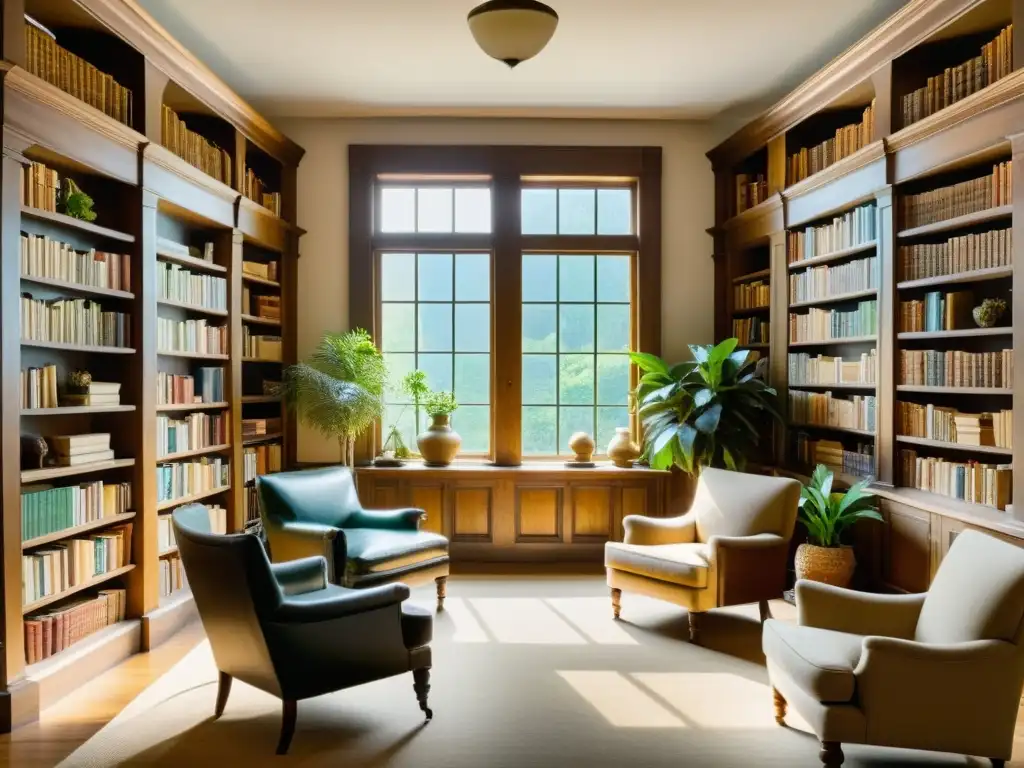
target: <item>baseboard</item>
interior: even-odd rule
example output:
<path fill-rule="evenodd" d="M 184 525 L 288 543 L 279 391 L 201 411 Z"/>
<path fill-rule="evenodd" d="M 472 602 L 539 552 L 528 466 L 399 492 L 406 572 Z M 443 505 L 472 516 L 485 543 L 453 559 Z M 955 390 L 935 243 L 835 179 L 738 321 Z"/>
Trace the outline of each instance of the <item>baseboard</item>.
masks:
<path fill-rule="evenodd" d="M 142 617 L 141 638 L 141 651 L 148 651 L 160 645 L 189 623 L 199 618 L 191 590 L 184 589 L 161 600 L 160 606 Z"/>

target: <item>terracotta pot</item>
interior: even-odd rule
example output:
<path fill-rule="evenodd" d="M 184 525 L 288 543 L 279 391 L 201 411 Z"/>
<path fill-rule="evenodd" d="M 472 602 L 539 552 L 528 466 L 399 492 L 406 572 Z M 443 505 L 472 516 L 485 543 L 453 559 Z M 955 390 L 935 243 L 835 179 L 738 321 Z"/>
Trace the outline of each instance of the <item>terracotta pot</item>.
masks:
<path fill-rule="evenodd" d="M 795 569 L 797 579 L 806 579 L 846 588 L 852 579 L 856 564 L 853 548 L 847 546 L 833 547 L 822 547 L 805 543 L 798 547 L 795 557 Z"/>
<path fill-rule="evenodd" d="M 640 448 L 631 438 L 630 429 L 626 427 L 616 428 L 616 433 L 608 445 L 606 452 L 609 458 L 617 467 L 629 468 L 641 454 Z"/>
<path fill-rule="evenodd" d="M 420 454 L 428 466 L 446 466 L 450 464 L 457 454 L 461 445 L 461 437 L 450 427 L 450 414 L 439 414 L 431 416 L 432 422 L 429 428 L 417 436 L 417 442 Z"/>

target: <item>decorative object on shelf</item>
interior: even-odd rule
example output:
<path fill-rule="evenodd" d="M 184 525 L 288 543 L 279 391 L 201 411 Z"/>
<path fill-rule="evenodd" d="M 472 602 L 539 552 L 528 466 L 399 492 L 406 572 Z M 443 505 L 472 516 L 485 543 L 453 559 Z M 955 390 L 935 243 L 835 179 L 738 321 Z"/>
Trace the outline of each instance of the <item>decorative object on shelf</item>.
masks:
<path fill-rule="evenodd" d="M 89 222 L 96 220 L 96 214 L 93 210 L 94 201 L 90 196 L 80 189 L 73 179 L 65 177 L 61 188 L 60 207 L 60 212 L 73 218 Z"/>
<path fill-rule="evenodd" d="M 418 419 L 418 415 L 423 403 L 430 394 L 426 379 L 426 374 L 418 369 L 407 373 L 400 382 L 399 389 L 410 397 L 411 402 L 404 405 L 390 426 L 382 447 L 382 455 L 373 461 L 376 466 L 402 466 L 402 460 L 410 457 L 411 453 L 402 436 L 398 425 L 410 404 L 414 407 L 414 418 Z"/>
<path fill-rule="evenodd" d="M 632 440 L 630 428 L 626 427 L 619 427 L 607 448 L 606 453 L 616 467 L 631 468 L 633 464 L 641 455 L 640 447 Z"/>
<path fill-rule="evenodd" d="M 569 437 L 568 445 L 574 454 L 574 460 L 565 462 L 567 467 L 578 468 L 583 468 L 594 467 L 595 464 L 592 459 L 596 444 L 593 438 L 586 432 L 581 431 L 573 434 Z"/>
<path fill-rule="evenodd" d="M 973 308 L 973 318 L 977 325 L 982 328 L 987 328 L 994 327 L 1002 317 L 1006 309 L 1006 303 L 1003 299 L 995 298 L 988 298 L 983 300 L 980 306 Z"/>
<path fill-rule="evenodd" d="M 667 469 L 675 465 L 692 474 L 698 474 L 704 466 L 743 470 L 749 447 L 758 444 L 760 437 L 758 425 L 766 422 L 766 415 L 783 422 L 777 408 L 777 392 L 756 375 L 756 364 L 747 350 L 737 351 L 738 339 L 731 338 L 714 345 L 690 345 L 694 359 L 671 367 L 654 354 L 630 352 L 631 361 L 640 368 L 642 375 L 634 394 L 644 431 L 644 454 L 653 469 Z"/>
<path fill-rule="evenodd" d="M 799 545 L 795 558 L 796 579 L 807 579 L 846 588 L 853 576 L 856 561 L 852 547 L 843 545 L 841 540 L 843 533 L 860 519 L 871 519 L 884 522 L 884 517 L 874 508 L 875 496 L 865 490 L 870 481 L 866 479 L 858 481 L 845 493 L 832 492 L 834 474 L 823 464 L 818 464 L 808 484 L 802 488 L 799 503 L 799 520 L 807 530 L 810 541 Z"/>
<path fill-rule="evenodd" d="M 23 434 L 20 438 L 20 443 L 21 465 L 22 469 L 40 469 L 44 467 L 49 450 L 49 445 L 42 436 L 33 434 Z"/>
<path fill-rule="evenodd" d="M 341 450 L 341 463 L 354 467 L 354 439 L 372 425 L 383 413 L 383 395 L 387 374 L 383 356 L 374 344 L 369 333 L 362 329 L 355 329 L 343 334 L 326 333 L 309 360 L 286 368 L 280 390 L 283 401 L 296 412 L 301 420 L 327 437 L 337 439 Z"/>
<path fill-rule="evenodd" d="M 489 56 L 503 62 L 511 68 L 541 52 L 553 36 L 560 18 L 552 8 L 537 0 L 490 0 L 470 10 L 467 20 L 472 35 L 479 46 Z"/>
<path fill-rule="evenodd" d="M 92 383 L 92 375 L 88 371 L 80 370 L 76 370 L 69 373 L 66 388 L 68 394 L 88 394 Z"/>
<path fill-rule="evenodd" d="M 459 407 L 452 391 L 430 392 L 423 405 L 427 415 L 431 417 L 431 425 L 417 436 L 419 452 L 428 466 L 439 467 L 448 466 L 454 459 L 461 445 L 461 436 L 453 430 L 450 424 L 451 414 Z"/>

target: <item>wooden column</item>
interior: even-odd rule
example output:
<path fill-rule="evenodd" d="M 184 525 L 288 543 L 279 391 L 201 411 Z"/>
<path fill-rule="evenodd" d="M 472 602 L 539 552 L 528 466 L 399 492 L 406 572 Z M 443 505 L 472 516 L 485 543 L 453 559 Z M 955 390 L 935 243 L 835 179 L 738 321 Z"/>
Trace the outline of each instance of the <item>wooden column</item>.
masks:
<path fill-rule="evenodd" d="M 522 333 L 522 257 L 520 243 L 520 175 L 510 167 L 495 174 L 493 185 L 494 237 L 495 247 L 492 259 L 492 316 L 502 318 L 502 322 L 492 327 L 492 389 L 494 400 L 491 407 L 492 439 L 495 463 L 502 466 L 515 466 L 520 464 L 521 443 Z"/>
<path fill-rule="evenodd" d="M 892 62 L 889 61 L 873 73 L 871 78 L 875 94 L 875 108 L 872 141 L 886 138 L 898 128 L 893 122 L 892 71 Z"/>
<path fill-rule="evenodd" d="M 898 375 L 898 351 L 896 343 L 897 319 L 895 307 L 898 300 L 896 287 L 894 194 L 891 186 L 875 193 L 877 207 L 876 216 L 878 278 L 877 311 L 878 334 L 877 339 L 876 416 L 875 461 L 877 483 L 892 486 L 895 482 L 895 411 L 896 379 Z"/>
<path fill-rule="evenodd" d="M 1024 174 L 1014 173 L 1012 195 L 1017 204 L 1014 209 L 1012 220 L 1013 246 L 1012 259 L 1014 263 L 1011 313 L 1014 318 L 1013 329 L 1013 365 L 1016 372 L 1024 371 L 1024 302 L 1024 219 L 1024 215 L 1018 214 L 1016 209 L 1024 199 Z M 1024 374 L 1014 376 L 1014 389 L 1013 444 L 1017 447 L 1013 455 L 1013 481 L 1015 496 L 1013 507 L 1014 517 L 1024 521 L 1024 495 L 1021 491 L 1021 485 L 1024 481 L 1024 407 L 1020 407 L 1024 399 Z M 1013 163 L 1018 169 L 1024 166 L 1024 132 L 1010 137 Z"/>
<path fill-rule="evenodd" d="M 782 133 L 769 141 L 767 147 L 768 156 L 767 167 L 767 192 L 768 196 L 782 191 L 786 186 L 786 169 L 787 165 L 786 150 L 786 134 Z"/>
<path fill-rule="evenodd" d="M 2 31 L 2 55 L 5 60 L 21 66 L 25 66 L 25 30 L 26 24 L 24 20 L 25 4 L 24 0 L 3 0 L 1 12 L 0 27 Z"/>
<path fill-rule="evenodd" d="M 136 130 L 144 134 L 151 143 L 162 145 L 163 141 L 162 131 L 163 121 L 163 114 L 162 110 L 164 93 L 169 80 L 168 76 L 146 59 L 143 78 L 145 89 L 144 125 L 136 126 Z"/>
<path fill-rule="evenodd" d="M 214 247 L 219 252 L 227 251 L 229 255 L 228 265 L 229 357 L 224 395 L 229 404 L 228 414 L 229 422 L 228 440 L 231 444 L 229 477 L 231 489 L 227 496 L 228 532 L 239 531 L 244 527 L 244 484 L 242 430 L 243 407 L 242 398 L 243 345 L 242 340 L 242 278 L 243 236 L 239 229 L 217 234 Z"/>
<path fill-rule="evenodd" d="M 769 240 L 770 298 L 769 382 L 778 392 L 780 412 L 788 419 L 786 412 L 788 400 L 789 279 L 786 249 L 787 233 L 785 229 L 771 233 Z M 774 458 L 777 465 L 784 464 L 788 447 L 787 429 L 778 423 L 774 428 Z"/>

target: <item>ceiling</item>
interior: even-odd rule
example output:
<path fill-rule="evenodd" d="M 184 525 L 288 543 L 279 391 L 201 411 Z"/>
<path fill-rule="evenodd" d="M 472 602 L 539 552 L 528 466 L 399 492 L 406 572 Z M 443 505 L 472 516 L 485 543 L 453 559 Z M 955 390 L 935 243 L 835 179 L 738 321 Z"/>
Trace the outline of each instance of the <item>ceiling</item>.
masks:
<path fill-rule="evenodd" d="M 258 109 L 271 116 L 329 116 L 432 115 L 707 119 L 782 95 L 904 4 L 906 0 L 547 0 L 562 19 L 553 40 L 539 56 L 511 70 L 478 50 L 464 21 L 475 0 L 137 0 L 181 42 Z"/>

